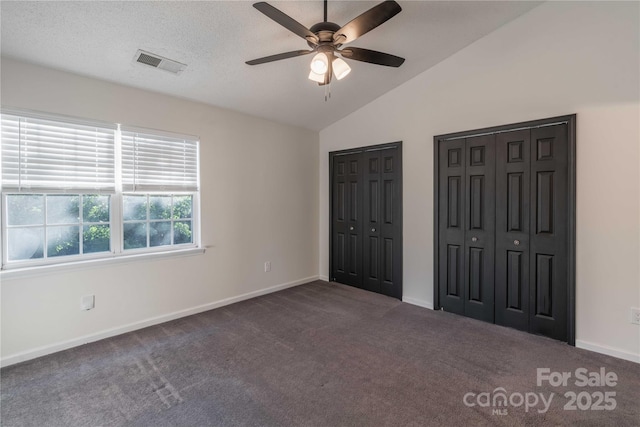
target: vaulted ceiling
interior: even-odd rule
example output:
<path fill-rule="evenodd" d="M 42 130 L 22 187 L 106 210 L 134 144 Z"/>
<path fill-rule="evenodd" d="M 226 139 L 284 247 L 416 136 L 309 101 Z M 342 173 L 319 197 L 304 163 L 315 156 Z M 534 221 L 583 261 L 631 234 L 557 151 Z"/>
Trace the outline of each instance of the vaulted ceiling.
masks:
<path fill-rule="evenodd" d="M 354 46 L 387 52 L 407 59 L 399 69 L 349 61 L 352 71 L 349 76 L 330 85 L 330 99 L 325 102 L 325 89 L 307 79 L 311 56 L 305 56 L 254 66 L 245 65 L 245 61 L 268 55 L 307 48 L 306 42 L 253 8 L 250 1 L 5 1 L 1 1 L 1 55 L 45 66 L 202 102 L 313 130 L 320 130 L 431 67 L 487 34 L 537 6 L 540 2 L 510 1 L 398 1 L 404 11 L 356 41 Z M 274 1 L 269 3 L 308 27 L 323 20 L 323 1 Z M 368 1 L 329 1 L 328 20 L 343 25 L 379 2 Z M 134 57 L 139 48 L 187 64 L 185 71 L 177 75 L 136 63 Z"/>

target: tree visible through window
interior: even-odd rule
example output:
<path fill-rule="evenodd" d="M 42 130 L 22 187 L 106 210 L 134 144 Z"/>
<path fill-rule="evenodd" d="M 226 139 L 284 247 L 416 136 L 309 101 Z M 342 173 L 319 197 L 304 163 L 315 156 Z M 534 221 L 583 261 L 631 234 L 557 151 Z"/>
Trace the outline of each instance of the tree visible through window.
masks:
<path fill-rule="evenodd" d="M 84 254 L 110 251 L 110 195 L 93 195 L 75 194 L 71 195 L 43 194 L 10 194 L 6 196 L 7 206 L 8 260 L 12 261 Z"/>
<path fill-rule="evenodd" d="M 123 199 L 124 245 L 124 250 L 152 247 L 185 244 L 193 243 L 192 226 L 192 217 L 193 197 L 189 195 L 167 195 L 149 194 L 141 195 L 135 194 L 131 195 L 125 194 Z"/>

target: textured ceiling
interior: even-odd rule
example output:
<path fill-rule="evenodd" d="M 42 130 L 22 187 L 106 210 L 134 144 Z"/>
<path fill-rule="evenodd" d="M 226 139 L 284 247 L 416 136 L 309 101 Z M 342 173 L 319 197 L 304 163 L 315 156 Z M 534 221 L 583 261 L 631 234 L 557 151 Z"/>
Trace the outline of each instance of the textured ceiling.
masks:
<path fill-rule="evenodd" d="M 382 51 L 407 58 L 401 68 L 390 68 L 349 60 L 352 71 L 345 79 L 331 83 L 331 98 L 325 103 L 325 90 L 307 79 L 311 56 L 304 56 L 256 66 L 245 65 L 245 61 L 268 55 L 307 48 L 306 42 L 261 14 L 247 1 L 82 1 L 78 2 L 64 1 L 1 1 L 1 54 L 25 61 L 136 87 L 186 98 L 313 130 L 320 130 L 436 64 L 471 43 L 535 7 L 541 2 L 501 1 L 442 2 L 428 1 L 399 1 L 404 11 L 354 42 L 354 46 Z M 322 1 L 272 1 L 273 5 L 308 27 L 323 19 Z M 330 1 L 328 7 L 329 21 L 342 25 L 378 3 L 369 1 Z M 134 56 L 139 48 L 189 65 L 181 75 L 175 75 L 135 63 Z"/>

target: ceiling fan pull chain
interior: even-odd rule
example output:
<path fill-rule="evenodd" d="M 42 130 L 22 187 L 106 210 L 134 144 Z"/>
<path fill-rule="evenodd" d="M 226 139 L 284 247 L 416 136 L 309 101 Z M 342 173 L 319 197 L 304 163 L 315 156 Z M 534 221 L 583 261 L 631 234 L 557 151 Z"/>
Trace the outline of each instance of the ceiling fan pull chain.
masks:
<path fill-rule="evenodd" d="M 325 102 L 327 102 L 331 97 L 331 83 L 327 83 L 329 84 L 324 85 L 325 95 Z"/>

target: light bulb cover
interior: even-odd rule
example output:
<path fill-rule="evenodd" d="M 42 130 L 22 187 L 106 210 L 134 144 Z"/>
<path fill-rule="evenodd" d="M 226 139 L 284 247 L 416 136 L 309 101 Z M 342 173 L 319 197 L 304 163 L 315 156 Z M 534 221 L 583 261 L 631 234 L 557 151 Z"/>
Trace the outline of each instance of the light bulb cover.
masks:
<path fill-rule="evenodd" d="M 310 66 L 311 70 L 316 74 L 322 75 L 327 72 L 328 66 L 328 59 L 326 53 L 321 52 L 316 54 L 312 60 Z"/>
<path fill-rule="evenodd" d="M 332 61 L 333 71 L 337 79 L 340 80 L 345 77 L 350 73 L 351 69 L 347 63 L 343 60 L 337 57 Z"/>
<path fill-rule="evenodd" d="M 323 83 L 325 78 L 325 75 L 323 74 L 318 74 L 311 70 L 309 76 L 308 75 L 309 80 L 311 80 L 319 83 Z"/>

